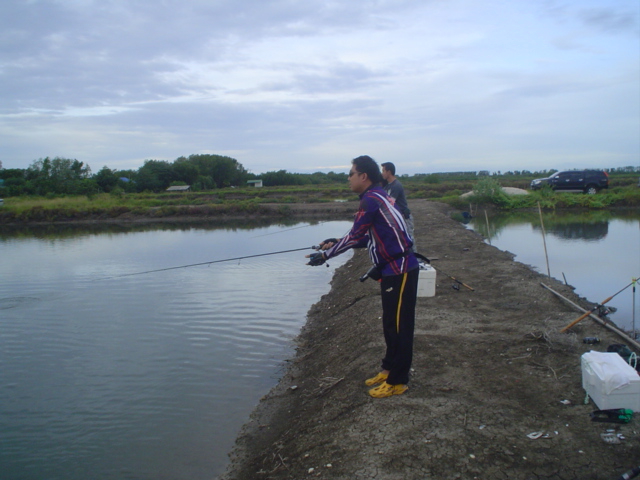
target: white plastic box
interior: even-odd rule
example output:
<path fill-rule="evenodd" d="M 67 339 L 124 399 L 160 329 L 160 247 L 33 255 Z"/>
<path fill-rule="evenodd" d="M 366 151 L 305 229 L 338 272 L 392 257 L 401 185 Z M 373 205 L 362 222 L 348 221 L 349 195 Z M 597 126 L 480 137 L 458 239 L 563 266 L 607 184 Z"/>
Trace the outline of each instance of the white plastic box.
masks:
<path fill-rule="evenodd" d="M 634 368 L 629 365 L 617 352 L 604 352 L 590 351 L 581 356 L 582 378 L 582 386 L 600 410 L 617 409 L 630 409 L 636 412 L 640 412 L 640 377 Z"/>
<path fill-rule="evenodd" d="M 431 297 L 435 296 L 436 276 L 436 270 L 432 266 L 424 264 L 420 264 L 419 279 L 418 284 L 417 297 Z"/>

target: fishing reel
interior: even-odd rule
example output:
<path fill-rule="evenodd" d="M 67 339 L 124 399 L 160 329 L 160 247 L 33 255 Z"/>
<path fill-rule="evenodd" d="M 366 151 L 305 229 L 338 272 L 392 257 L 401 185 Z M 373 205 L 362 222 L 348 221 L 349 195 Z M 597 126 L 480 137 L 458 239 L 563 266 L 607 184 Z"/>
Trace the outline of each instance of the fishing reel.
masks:
<path fill-rule="evenodd" d="M 309 255 L 309 261 L 306 265 L 313 266 L 319 266 L 325 264 L 328 268 L 329 266 L 330 265 L 326 264 L 326 260 L 323 253 L 321 252 L 317 252 Z"/>
<path fill-rule="evenodd" d="M 363 275 L 359 278 L 360 282 L 363 282 L 370 278 L 375 281 L 380 281 L 382 277 L 382 274 L 380 269 L 378 266 L 374 265 Z"/>
<path fill-rule="evenodd" d="M 603 305 L 598 305 L 597 310 L 597 315 L 601 318 L 606 319 L 606 318 L 609 314 L 613 313 L 617 310 L 615 307 L 611 307 Z"/>

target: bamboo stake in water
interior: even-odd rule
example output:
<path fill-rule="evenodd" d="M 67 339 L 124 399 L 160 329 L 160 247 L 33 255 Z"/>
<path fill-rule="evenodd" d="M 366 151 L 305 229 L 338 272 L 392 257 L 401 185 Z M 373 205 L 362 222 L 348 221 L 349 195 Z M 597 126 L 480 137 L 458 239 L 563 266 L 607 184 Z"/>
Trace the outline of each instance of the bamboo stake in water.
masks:
<path fill-rule="evenodd" d="M 491 244 L 491 234 L 489 222 L 488 217 L 486 210 L 484 210 L 485 217 L 486 221 L 487 229 L 487 235 L 489 242 L 490 246 Z"/>
<path fill-rule="evenodd" d="M 550 278 L 550 272 L 548 256 L 546 242 L 546 237 L 543 220 L 541 208 L 540 204 L 538 201 L 538 205 L 540 220 L 541 222 L 542 234 L 544 249 L 547 268 L 548 277 Z"/>
<path fill-rule="evenodd" d="M 636 283 L 638 279 L 636 278 L 632 278 L 633 287 L 632 290 L 633 294 L 632 299 L 632 316 L 633 338 L 637 339 L 636 327 L 635 322 L 635 311 Z"/>

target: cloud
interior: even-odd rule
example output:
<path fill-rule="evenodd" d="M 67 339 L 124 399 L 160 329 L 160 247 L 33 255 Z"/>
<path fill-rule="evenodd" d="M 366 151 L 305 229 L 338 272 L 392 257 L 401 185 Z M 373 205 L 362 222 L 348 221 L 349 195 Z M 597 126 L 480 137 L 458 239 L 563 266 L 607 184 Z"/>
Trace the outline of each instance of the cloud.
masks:
<path fill-rule="evenodd" d="M 616 8 L 592 8 L 580 10 L 579 17 L 589 26 L 594 27 L 607 33 L 616 34 L 623 34 L 630 33 L 638 35 L 638 15 L 629 8 L 622 7 L 622 9 Z"/>
<path fill-rule="evenodd" d="M 177 156 L 208 152 L 233 156 L 253 172 L 272 170 L 310 171 L 324 165 L 329 169 L 363 153 L 413 169 L 486 169 L 491 165 L 533 162 L 551 168 L 593 166 L 600 151 L 602 167 L 613 158 L 625 164 L 636 163 L 640 149 L 637 138 L 638 116 L 629 113 L 638 108 L 638 16 L 630 1 L 589 0 L 535 3 L 502 0 L 394 1 L 369 0 L 361 2 L 275 0 L 134 2 L 121 0 L 7 0 L 0 5 L 0 80 L 3 86 L 0 108 L 0 155 L 6 168 L 24 168 L 36 158 L 59 155 L 87 162 L 96 170 L 105 164 L 113 168 L 138 168 L 146 158 L 174 160 Z M 601 117 L 617 127 L 615 132 L 601 126 Z M 570 152 L 571 164 L 556 164 Z M 582 135 L 589 150 L 574 140 Z"/>

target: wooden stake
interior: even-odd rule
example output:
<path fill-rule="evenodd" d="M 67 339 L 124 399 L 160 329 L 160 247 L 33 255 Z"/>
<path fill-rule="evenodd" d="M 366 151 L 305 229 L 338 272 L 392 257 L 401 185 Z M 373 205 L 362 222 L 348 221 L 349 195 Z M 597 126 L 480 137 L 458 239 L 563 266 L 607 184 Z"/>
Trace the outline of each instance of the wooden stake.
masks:
<path fill-rule="evenodd" d="M 548 277 L 551 278 L 550 273 L 549 263 L 547 250 L 546 241 L 546 235 L 543 220 L 541 208 L 539 201 L 538 203 L 537 201 L 539 213 L 541 225 L 543 242 L 547 269 Z"/>
<path fill-rule="evenodd" d="M 488 217 L 486 210 L 484 210 L 485 217 L 486 221 L 487 229 L 487 234 L 489 241 L 490 246 L 491 244 L 491 235 L 489 222 Z"/>

